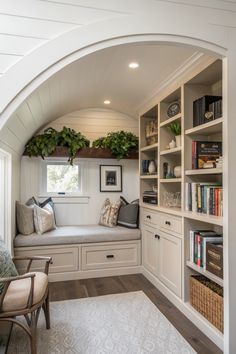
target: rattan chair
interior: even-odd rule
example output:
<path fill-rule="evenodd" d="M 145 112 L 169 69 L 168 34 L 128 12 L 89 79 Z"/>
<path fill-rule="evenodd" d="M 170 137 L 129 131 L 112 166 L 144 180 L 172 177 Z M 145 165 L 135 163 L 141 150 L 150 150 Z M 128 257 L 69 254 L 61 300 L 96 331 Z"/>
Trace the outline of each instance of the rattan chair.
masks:
<path fill-rule="evenodd" d="M 36 331 L 38 319 L 42 307 L 44 312 L 46 321 L 46 328 L 50 329 L 49 295 L 48 278 L 49 265 L 52 263 L 51 257 L 35 257 L 14 257 L 12 262 L 19 261 L 29 261 L 27 267 L 26 274 L 7 278 L 0 278 L 0 282 L 5 284 L 0 297 L 0 321 L 8 321 L 19 326 L 27 333 L 30 338 L 31 354 L 37 354 L 36 335 Z M 45 265 L 44 272 L 30 272 L 31 265 L 34 260 L 39 261 L 45 261 Z M 25 316 L 26 324 L 18 320 L 16 316 Z"/>

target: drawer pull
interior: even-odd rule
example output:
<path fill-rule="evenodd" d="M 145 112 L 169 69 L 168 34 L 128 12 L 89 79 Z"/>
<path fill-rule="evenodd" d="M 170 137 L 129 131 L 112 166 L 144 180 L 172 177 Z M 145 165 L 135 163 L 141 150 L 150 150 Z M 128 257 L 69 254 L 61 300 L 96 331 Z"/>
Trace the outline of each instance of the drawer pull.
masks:
<path fill-rule="evenodd" d="M 171 222 L 169 221 L 165 221 L 165 224 L 170 226 L 171 224 Z"/>
<path fill-rule="evenodd" d="M 106 258 L 114 258 L 114 255 L 110 254 L 111 255 L 106 255 Z"/>
<path fill-rule="evenodd" d="M 156 234 L 155 235 L 155 239 L 156 237 L 159 241 L 160 238 L 160 235 Z"/>
<path fill-rule="evenodd" d="M 149 215 L 146 216 L 147 219 L 151 219 L 151 216 Z"/>

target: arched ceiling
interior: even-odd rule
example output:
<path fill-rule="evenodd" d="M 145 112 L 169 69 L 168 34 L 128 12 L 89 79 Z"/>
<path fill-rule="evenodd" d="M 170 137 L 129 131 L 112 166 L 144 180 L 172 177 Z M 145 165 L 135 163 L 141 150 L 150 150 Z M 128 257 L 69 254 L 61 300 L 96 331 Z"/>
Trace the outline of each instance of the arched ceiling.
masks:
<path fill-rule="evenodd" d="M 17 152 L 22 152 L 28 139 L 47 123 L 70 112 L 91 108 L 109 108 L 102 103 L 108 98 L 111 102 L 109 109 L 137 118 L 140 107 L 163 87 L 184 70 L 196 62 L 207 58 L 206 54 L 198 53 L 194 48 L 161 43 L 136 43 L 107 48 L 93 53 L 76 61 L 62 69 L 51 77 L 33 92 L 28 98 L 17 110 L 0 133 L 0 139 L 11 146 Z M 134 70 L 130 69 L 127 64 L 136 60 L 139 64 L 139 68 Z"/>

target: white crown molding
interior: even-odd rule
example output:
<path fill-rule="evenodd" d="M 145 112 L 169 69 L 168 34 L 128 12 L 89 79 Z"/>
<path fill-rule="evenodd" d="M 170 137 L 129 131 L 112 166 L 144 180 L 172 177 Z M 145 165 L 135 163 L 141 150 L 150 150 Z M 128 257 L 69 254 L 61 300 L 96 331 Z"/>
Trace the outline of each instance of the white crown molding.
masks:
<path fill-rule="evenodd" d="M 136 115 L 140 116 L 139 115 L 144 113 L 151 108 L 156 105 L 157 97 L 160 97 L 167 87 L 173 86 L 176 83 L 181 83 L 192 70 L 201 64 L 206 64 L 212 62 L 213 58 L 208 56 L 201 52 L 196 51 L 187 59 L 175 70 L 164 79 L 161 83 L 157 83 L 155 88 L 149 97 L 144 100 L 136 109 Z"/>

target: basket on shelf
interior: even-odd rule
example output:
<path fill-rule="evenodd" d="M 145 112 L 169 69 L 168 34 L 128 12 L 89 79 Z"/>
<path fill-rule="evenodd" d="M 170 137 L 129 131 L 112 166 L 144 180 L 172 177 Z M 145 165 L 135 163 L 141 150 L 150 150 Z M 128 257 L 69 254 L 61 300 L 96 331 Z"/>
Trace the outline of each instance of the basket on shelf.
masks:
<path fill-rule="evenodd" d="M 224 317 L 223 304 L 223 288 L 217 284 L 212 281 L 201 275 L 197 275 L 195 276 L 190 276 L 190 301 L 192 306 L 199 312 L 210 322 L 218 329 L 223 333 L 223 321 Z"/>

